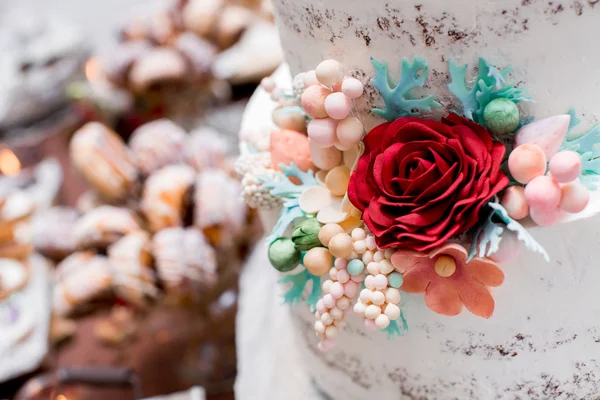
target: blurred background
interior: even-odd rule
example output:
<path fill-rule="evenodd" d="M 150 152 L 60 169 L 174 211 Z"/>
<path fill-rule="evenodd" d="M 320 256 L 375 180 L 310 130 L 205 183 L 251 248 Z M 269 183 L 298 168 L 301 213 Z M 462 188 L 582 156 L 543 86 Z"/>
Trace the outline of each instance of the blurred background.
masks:
<path fill-rule="evenodd" d="M 236 373 L 235 332 L 238 275 L 260 229 L 253 213 L 244 206 L 234 168 L 239 127 L 244 107 L 257 85 L 280 65 L 282 56 L 268 0 L 0 0 L 0 399 L 123 399 L 156 397 L 176 399 L 232 399 Z"/>

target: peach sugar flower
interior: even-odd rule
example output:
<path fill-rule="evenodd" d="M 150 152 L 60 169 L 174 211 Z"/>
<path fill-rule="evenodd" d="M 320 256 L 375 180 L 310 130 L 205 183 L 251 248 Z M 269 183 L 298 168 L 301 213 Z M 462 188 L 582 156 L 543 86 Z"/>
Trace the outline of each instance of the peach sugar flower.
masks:
<path fill-rule="evenodd" d="M 468 254 L 464 247 L 456 243 L 447 243 L 427 253 L 401 250 L 396 251 L 391 260 L 393 265 L 403 274 L 403 283 L 400 289 L 408 293 L 425 293 L 426 304 L 433 311 L 440 314 L 451 316 L 459 314 L 462 310 L 464 305 L 471 313 L 488 319 L 494 311 L 495 303 L 488 287 L 498 287 L 504 282 L 504 273 L 489 259 L 476 257 L 467 263 Z"/>

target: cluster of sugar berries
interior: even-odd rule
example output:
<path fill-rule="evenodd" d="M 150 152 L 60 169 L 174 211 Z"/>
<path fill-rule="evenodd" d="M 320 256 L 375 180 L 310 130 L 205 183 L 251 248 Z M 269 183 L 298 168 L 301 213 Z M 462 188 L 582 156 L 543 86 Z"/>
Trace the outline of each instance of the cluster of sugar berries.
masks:
<path fill-rule="evenodd" d="M 327 245 L 332 256 L 336 257 L 333 268 L 329 270 L 329 279 L 323 282 L 322 287 L 324 296 L 317 302 L 315 316 L 316 320 L 315 325 L 316 334 L 321 340 L 317 347 L 322 351 L 326 351 L 332 348 L 335 340 L 344 324 L 344 317 L 350 310 L 350 305 L 355 301 L 364 278 L 365 264 L 371 263 L 375 256 L 377 248 L 374 236 L 361 228 L 355 228 L 349 236 L 338 224 L 325 224 L 319 233 L 319 239 L 323 244 Z"/>
<path fill-rule="evenodd" d="M 355 100 L 363 94 L 364 86 L 358 79 L 346 76 L 342 65 L 334 60 L 325 60 L 318 65 L 316 69 L 304 74 L 304 90 L 301 96 L 301 106 L 312 120 L 308 124 L 307 130 L 308 136 L 316 145 L 322 148 L 329 148 L 334 146 L 339 150 L 343 151 L 348 150 L 358 144 L 363 137 L 364 129 L 360 120 L 351 114 Z"/>
<path fill-rule="evenodd" d="M 568 150 L 548 154 L 538 144 L 526 143 L 516 147 L 509 156 L 508 165 L 511 174 L 514 179 L 525 186 L 513 186 L 506 190 L 501 201 L 510 217 L 518 220 L 530 216 L 535 223 L 541 226 L 548 226 L 559 222 L 563 217 L 565 213 L 577 213 L 585 209 L 589 201 L 589 193 L 587 189 L 578 179 L 582 169 L 581 159 L 578 153 Z"/>
<path fill-rule="evenodd" d="M 365 320 L 365 326 L 372 330 L 382 330 L 387 328 L 391 322 L 400 318 L 401 311 L 399 306 L 401 295 L 399 289 L 403 282 L 402 275 L 398 272 L 396 272 L 390 260 L 394 252 L 392 249 L 374 251 L 371 261 L 366 264 L 367 274 L 364 282 L 366 287 L 361 291 L 357 302 L 354 307 L 354 312 Z"/>

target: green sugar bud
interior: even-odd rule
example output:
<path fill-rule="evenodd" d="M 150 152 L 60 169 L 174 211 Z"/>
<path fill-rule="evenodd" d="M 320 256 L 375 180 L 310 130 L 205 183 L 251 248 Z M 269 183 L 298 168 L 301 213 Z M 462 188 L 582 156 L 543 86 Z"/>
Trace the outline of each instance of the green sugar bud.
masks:
<path fill-rule="evenodd" d="M 310 218 L 304 220 L 294 228 L 292 235 L 292 239 L 295 244 L 297 250 L 302 251 L 307 251 L 315 247 L 321 246 L 320 239 L 319 241 L 318 235 L 321 228 L 321 224 L 314 218 Z"/>
<path fill-rule="evenodd" d="M 486 126 L 490 132 L 496 135 L 505 135 L 513 132 L 518 127 L 520 119 L 520 114 L 517 105 L 511 100 L 503 98 L 498 98 L 491 101 L 485 108 L 483 114 L 483 119 Z"/>
<path fill-rule="evenodd" d="M 296 249 L 293 241 L 288 238 L 278 238 L 270 244 L 268 251 L 268 258 L 274 268 L 281 272 L 288 272 L 295 268 L 301 262 L 301 255 L 300 251 Z"/>

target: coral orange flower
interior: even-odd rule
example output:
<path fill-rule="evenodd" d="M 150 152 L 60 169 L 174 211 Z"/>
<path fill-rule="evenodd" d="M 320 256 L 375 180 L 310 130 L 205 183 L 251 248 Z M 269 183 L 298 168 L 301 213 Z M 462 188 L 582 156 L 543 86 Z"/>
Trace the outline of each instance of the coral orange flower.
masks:
<path fill-rule="evenodd" d="M 500 286 L 504 280 L 504 273 L 498 268 L 494 262 L 486 258 L 475 258 L 467 262 L 468 254 L 464 247 L 455 243 L 448 243 L 427 253 L 400 250 L 396 251 L 391 260 L 394 267 L 403 273 L 403 283 L 400 289 L 408 293 L 425 293 L 426 304 L 433 311 L 440 314 L 451 316 L 459 314 L 463 308 L 463 304 L 471 313 L 488 319 L 493 314 L 495 302 L 488 288 Z"/>

